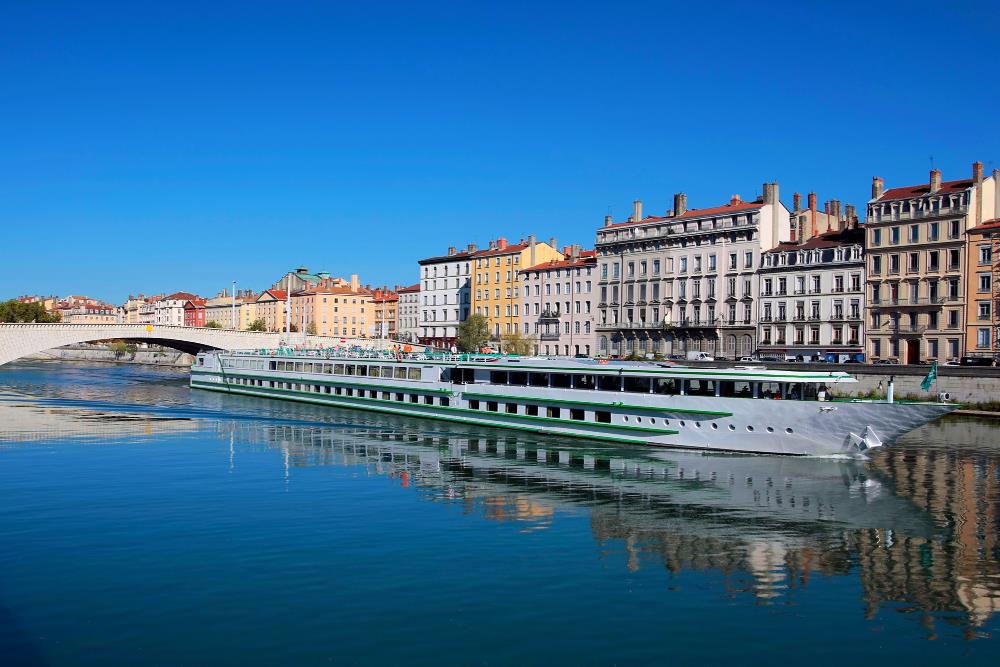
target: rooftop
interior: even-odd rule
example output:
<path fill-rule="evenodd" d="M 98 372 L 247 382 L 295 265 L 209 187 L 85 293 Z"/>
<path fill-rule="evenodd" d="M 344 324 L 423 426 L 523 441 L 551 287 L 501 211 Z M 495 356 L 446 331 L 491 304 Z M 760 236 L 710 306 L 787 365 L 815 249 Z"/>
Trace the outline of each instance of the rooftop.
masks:
<path fill-rule="evenodd" d="M 671 221 L 723 214 L 729 214 L 760 209 L 765 205 L 762 197 L 750 202 L 735 199 L 724 205 L 700 209 L 690 209 L 679 215 L 657 216 L 647 216 L 638 221 L 631 220 L 605 225 L 605 229 L 667 221 Z"/>
<path fill-rule="evenodd" d="M 937 191 L 931 194 L 929 182 L 917 185 L 899 187 L 886 190 L 876 201 L 881 202 L 916 198 L 932 194 L 936 195 L 943 194 L 960 193 L 973 186 L 974 182 L 972 179 L 963 179 L 959 180 L 947 181 L 941 183 L 941 188 Z"/>

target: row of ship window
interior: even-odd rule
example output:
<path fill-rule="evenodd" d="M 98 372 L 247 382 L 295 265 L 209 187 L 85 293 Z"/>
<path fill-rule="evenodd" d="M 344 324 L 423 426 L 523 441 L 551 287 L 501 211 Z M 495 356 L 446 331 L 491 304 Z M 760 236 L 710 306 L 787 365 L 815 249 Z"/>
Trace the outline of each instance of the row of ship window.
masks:
<path fill-rule="evenodd" d="M 450 397 L 418 394 L 411 394 L 350 387 L 340 387 L 297 382 L 263 380 L 255 378 L 226 378 L 225 381 L 229 384 L 241 386 L 270 388 L 330 395 L 364 398 L 373 398 L 448 407 L 450 403 Z"/>
<path fill-rule="evenodd" d="M 796 383 L 751 381 L 663 378 L 623 375 L 601 375 L 566 373 L 547 373 L 512 371 L 491 371 L 489 384 L 496 386 L 531 386 L 549 388 L 624 392 L 649 394 L 756 398 L 786 398 L 794 400 L 817 400 L 819 391 L 827 389 L 814 383 Z M 473 383 L 472 369 L 445 369 L 443 380 L 458 383 Z"/>
<path fill-rule="evenodd" d="M 362 377 L 378 377 L 391 379 L 412 380 L 421 380 L 421 374 L 420 367 L 385 366 L 362 364 L 317 362 L 287 361 L 277 361 L 271 360 L 268 368 L 273 371 L 343 375 Z"/>

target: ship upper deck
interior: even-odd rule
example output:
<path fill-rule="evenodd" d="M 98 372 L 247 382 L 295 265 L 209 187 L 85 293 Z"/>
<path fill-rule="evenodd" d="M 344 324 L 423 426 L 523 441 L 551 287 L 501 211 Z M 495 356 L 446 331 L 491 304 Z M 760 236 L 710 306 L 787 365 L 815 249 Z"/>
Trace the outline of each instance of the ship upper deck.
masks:
<path fill-rule="evenodd" d="M 761 380 L 781 382 L 805 382 L 821 384 L 853 383 L 858 380 L 846 372 L 817 370 L 799 371 L 769 369 L 764 366 L 736 366 L 728 368 L 697 368 L 666 361 L 628 361 L 593 359 L 575 359 L 489 354 L 402 353 L 380 350 L 335 348 L 325 349 L 309 349 L 278 348 L 210 353 L 229 356 L 290 360 L 321 360 L 340 361 L 431 365 L 450 368 L 480 369 L 495 371 L 549 373 L 567 373 L 656 377 L 701 378 L 716 380 Z"/>

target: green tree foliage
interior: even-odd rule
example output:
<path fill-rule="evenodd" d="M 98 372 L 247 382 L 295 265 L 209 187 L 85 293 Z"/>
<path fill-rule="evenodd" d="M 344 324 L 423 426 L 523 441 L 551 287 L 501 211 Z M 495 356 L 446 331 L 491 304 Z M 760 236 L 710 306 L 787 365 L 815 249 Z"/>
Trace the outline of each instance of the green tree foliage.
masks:
<path fill-rule="evenodd" d="M 505 353 L 519 355 L 523 356 L 532 354 L 535 341 L 532 336 L 523 334 L 520 330 L 516 330 L 512 332 L 501 336 L 502 351 Z"/>
<path fill-rule="evenodd" d="M 9 323 L 52 323 L 61 321 L 60 313 L 55 312 L 51 313 L 47 312 L 42 304 L 37 302 L 25 303 L 15 300 L 0 302 L 0 322 Z"/>
<path fill-rule="evenodd" d="M 255 331 L 262 332 L 266 331 L 266 324 L 265 320 L 261 319 L 256 319 L 249 325 L 248 330 L 251 331 Z"/>
<path fill-rule="evenodd" d="M 482 314 L 472 314 L 458 326 L 458 347 L 465 352 L 477 352 L 490 339 L 489 326 L 487 319 Z"/>
<path fill-rule="evenodd" d="M 205 328 L 220 329 L 222 328 L 222 325 L 216 321 L 212 320 L 213 321 L 210 321 L 205 324 Z"/>
<path fill-rule="evenodd" d="M 306 327 L 305 333 L 309 335 L 317 335 L 317 327 L 315 322 L 310 322 Z"/>

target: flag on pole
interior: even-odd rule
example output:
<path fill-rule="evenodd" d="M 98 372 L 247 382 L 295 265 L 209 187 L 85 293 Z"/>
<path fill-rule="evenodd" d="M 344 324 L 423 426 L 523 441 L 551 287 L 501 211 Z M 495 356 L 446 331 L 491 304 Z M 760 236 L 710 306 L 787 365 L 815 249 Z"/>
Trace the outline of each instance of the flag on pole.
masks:
<path fill-rule="evenodd" d="M 924 391 L 929 391 L 933 383 L 937 377 L 937 361 L 932 362 L 930 369 L 928 373 L 925 377 L 921 384 L 921 389 Z"/>

